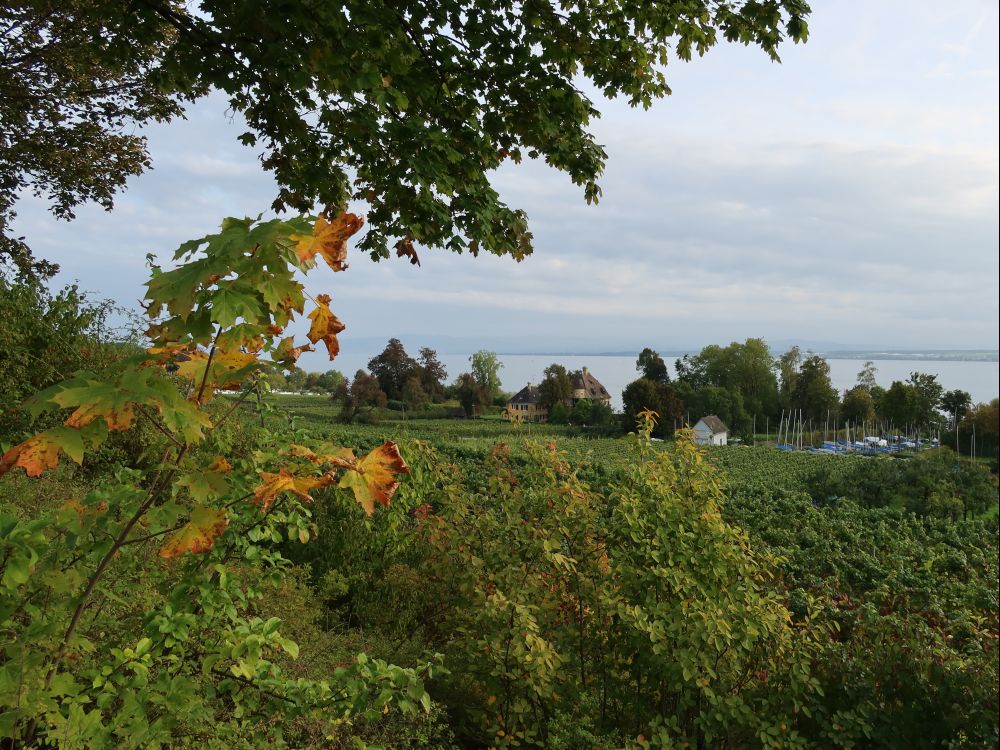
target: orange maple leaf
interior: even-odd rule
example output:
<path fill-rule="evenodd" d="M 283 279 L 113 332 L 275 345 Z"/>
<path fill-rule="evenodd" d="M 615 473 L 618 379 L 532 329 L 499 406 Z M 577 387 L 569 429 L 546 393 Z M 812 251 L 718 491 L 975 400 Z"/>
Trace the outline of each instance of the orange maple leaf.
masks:
<path fill-rule="evenodd" d="M 293 342 L 294 336 L 289 336 L 281 339 L 271 358 L 276 362 L 288 365 L 296 362 L 303 352 L 315 351 L 311 345 L 294 346 Z"/>
<path fill-rule="evenodd" d="M 308 268 L 313 265 L 315 256 L 319 254 L 335 272 L 346 270 L 347 240 L 361 228 L 364 222 L 362 218 L 352 213 L 344 212 L 335 217 L 331 223 L 323 214 L 317 217 L 312 235 L 292 234 L 289 238 L 296 242 L 295 251 L 302 264 Z"/>
<path fill-rule="evenodd" d="M 198 506 L 193 509 L 189 521 L 182 527 L 170 535 L 158 554 L 165 559 L 172 559 L 188 552 L 195 554 L 201 554 L 212 549 L 216 540 L 225 530 L 229 523 L 226 508 L 215 509 Z"/>
<path fill-rule="evenodd" d="M 345 326 L 329 309 L 330 295 L 321 294 L 316 297 L 317 308 L 307 316 L 312 322 L 307 338 L 313 343 L 323 341 L 327 348 L 330 360 L 334 360 L 339 352 L 339 343 L 336 335 L 345 330 Z"/>
<path fill-rule="evenodd" d="M 0 460 L 0 475 L 4 474 L 12 468 L 19 466 L 25 469 L 27 476 L 32 477 L 40 476 L 47 469 L 53 469 L 58 466 L 60 449 L 58 445 L 43 434 L 34 437 L 9 449 Z"/>
<path fill-rule="evenodd" d="M 21 443 L 10 448 L 0 459 L 0 477 L 16 466 L 23 468 L 29 477 L 39 477 L 46 469 L 55 469 L 58 465 L 60 451 L 64 452 L 78 463 L 82 462 L 84 449 L 82 437 L 77 430 L 63 427 L 56 427 L 38 434 Z"/>
<path fill-rule="evenodd" d="M 401 473 L 409 473 L 410 469 L 400 454 L 397 443 L 387 440 L 384 444 L 374 449 L 358 461 L 355 468 L 346 472 L 339 482 L 338 487 L 352 489 L 356 500 L 368 515 L 372 515 L 376 503 L 388 506 L 392 497 L 400 484 L 398 477 Z"/>
<path fill-rule="evenodd" d="M 267 511 L 278 496 L 284 492 L 290 492 L 306 502 L 312 502 L 314 498 L 308 493 L 314 489 L 324 487 L 331 483 L 333 478 L 332 473 L 318 477 L 297 477 L 282 468 L 279 473 L 259 472 L 262 482 L 254 491 L 253 503 L 261 506 L 263 511 Z"/>
<path fill-rule="evenodd" d="M 81 428 L 89 424 L 97 418 L 104 418 L 109 430 L 126 430 L 131 427 L 135 417 L 134 405 L 130 403 L 124 403 L 114 406 L 105 402 L 97 402 L 78 407 L 64 422 L 68 427 Z"/>
<path fill-rule="evenodd" d="M 73 428 L 83 428 L 98 419 L 102 419 L 110 430 L 125 430 L 131 427 L 135 417 L 134 404 L 136 397 L 132 389 L 119 383 L 85 381 L 67 384 L 48 399 L 62 407 L 77 407 L 65 421 L 66 425 Z"/>
<path fill-rule="evenodd" d="M 303 458 L 318 465 L 328 465 L 341 468 L 355 468 L 357 464 L 353 451 L 349 448 L 336 448 L 327 453 L 317 453 L 308 447 L 296 444 L 291 444 L 286 454 L 291 457 Z"/>

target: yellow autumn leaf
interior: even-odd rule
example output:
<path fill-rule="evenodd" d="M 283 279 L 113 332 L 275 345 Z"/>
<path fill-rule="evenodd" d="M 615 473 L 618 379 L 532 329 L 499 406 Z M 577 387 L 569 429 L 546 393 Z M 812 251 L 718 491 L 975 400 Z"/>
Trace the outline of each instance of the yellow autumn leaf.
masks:
<path fill-rule="evenodd" d="M 311 345 L 294 346 L 293 342 L 294 336 L 289 336 L 282 339 L 272 355 L 272 359 L 285 365 L 289 365 L 296 362 L 303 352 L 315 351 Z"/>
<path fill-rule="evenodd" d="M 175 359 L 177 366 L 176 374 L 191 381 L 197 388 L 204 381 L 206 386 L 200 401 L 208 401 L 215 390 L 238 387 L 249 370 L 257 361 L 256 353 L 216 350 L 212 356 L 209 364 L 209 355 L 199 349 L 187 353 L 181 358 Z M 206 379 L 206 369 L 208 374 Z"/>
<path fill-rule="evenodd" d="M 343 447 L 328 449 L 322 453 L 318 453 L 305 446 L 292 443 L 286 453 L 290 457 L 303 458 L 314 464 L 332 466 L 340 468 L 355 468 L 357 461 L 352 449 Z"/>
<path fill-rule="evenodd" d="M 215 509 L 198 506 L 193 509 L 189 522 L 169 536 L 159 553 L 163 559 L 172 559 L 185 553 L 200 554 L 212 549 L 216 540 L 225 530 L 229 522 L 226 509 Z"/>
<path fill-rule="evenodd" d="M 400 483 L 398 478 L 401 473 L 409 473 L 409 468 L 400 454 L 397 443 L 387 440 L 384 444 L 374 449 L 356 463 L 355 467 L 346 471 L 337 487 L 352 489 L 356 500 L 368 515 L 372 515 L 376 503 L 387 506 Z"/>
<path fill-rule="evenodd" d="M 317 308 L 312 311 L 308 317 L 312 322 L 307 338 L 313 343 L 321 341 L 326 345 L 330 360 L 334 359 L 339 352 L 339 343 L 336 335 L 346 329 L 344 325 L 329 309 L 330 296 L 322 293 L 316 297 Z"/>
<path fill-rule="evenodd" d="M 301 263 L 307 268 L 312 267 L 315 257 L 318 253 L 335 272 L 346 270 L 347 240 L 363 226 L 364 219 L 352 213 L 344 212 L 335 217 L 331 223 L 324 215 L 318 216 L 314 226 L 313 233 L 308 235 L 292 234 L 289 238 L 296 243 L 295 251 Z"/>
<path fill-rule="evenodd" d="M 270 508 L 277 496 L 285 492 L 290 492 L 306 502 L 312 502 L 313 498 L 308 492 L 329 485 L 333 480 L 332 474 L 318 477 L 296 477 L 286 470 L 282 469 L 277 473 L 259 472 L 262 482 L 254 491 L 253 502 L 266 511 Z"/>

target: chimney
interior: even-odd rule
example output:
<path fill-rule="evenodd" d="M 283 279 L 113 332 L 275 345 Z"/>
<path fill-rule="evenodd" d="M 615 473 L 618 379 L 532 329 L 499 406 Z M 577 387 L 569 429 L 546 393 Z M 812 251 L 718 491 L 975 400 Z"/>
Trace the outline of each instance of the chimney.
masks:
<path fill-rule="evenodd" d="M 585 376 L 588 372 L 588 368 L 587 366 L 583 366 L 582 368 L 582 372 Z"/>

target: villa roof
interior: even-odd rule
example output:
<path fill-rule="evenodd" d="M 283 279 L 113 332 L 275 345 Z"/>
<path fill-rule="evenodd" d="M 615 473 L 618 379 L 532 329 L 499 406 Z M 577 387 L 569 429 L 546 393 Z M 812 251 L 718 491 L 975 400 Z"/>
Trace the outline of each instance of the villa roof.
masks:
<path fill-rule="evenodd" d="M 606 388 L 591 374 L 587 368 L 583 368 L 581 372 L 577 373 L 572 376 L 572 386 L 575 391 L 584 390 L 584 397 L 593 400 L 600 400 L 609 399 L 610 395 Z"/>
<path fill-rule="evenodd" d="M 539 403 L 541 399 L 541 395 L 538 388 L 529 383 L 510 399 L 508 403 L 517 404 L 521 403 L 530 404 L 535 404 Z"/>
<path fill-rule="evenodd" d="M 712 415 L 702 417 L 699 421 L 705 424 L 712 432 L 712 434 L 728 433 L 728 428 L 722 420 L 718 416 Z"/>

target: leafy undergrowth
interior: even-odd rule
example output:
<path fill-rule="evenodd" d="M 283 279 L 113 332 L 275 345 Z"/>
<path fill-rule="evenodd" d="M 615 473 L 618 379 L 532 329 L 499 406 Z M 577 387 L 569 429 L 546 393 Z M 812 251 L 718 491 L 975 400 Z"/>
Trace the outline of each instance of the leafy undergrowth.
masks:
<path fill-rule="evenodd" d="M 432 441 L 404 440 L 400 449 L 411 470 L 390 504 L 368 517 L 342 489 L 318 489 L 295 525 L 288 516 L 257 543 L 268 565 L 223 564 L 242 594 L 225 605 L 263 628 L 280 617 L 281 647 L 269 658 L 287 678 L 358 688 L 374 679 L 366 665 L 389 671 L 442 660 L 413 690 L 415 711 L 364 689 L 349 720 L 311 712 L 284 716 L 279 734 L 269 724 L 276 707 L 220 706 L 225 730 L 197 729 L 199 697 L 218 677 L 196 669 L 164 695 L 191 714 L 169 726 L 171 741 L 248 746 L 259 740 L 296 747 L 417 747 L 540 746 L 556 748 L 669 747 L 687 743 L 734 747 L 897 747 L 900 736 L 917 745 L 981 746 L 996 734 L 997 528 L 981 521 L 923 517 L 896 507 L 869 507 L 847 498 L 820 504 L 809 493 L 827 468 L 847 483 L 865 463 L 748 449 L 726 454 L 632 440 L 614 440 L 614 451 L 600 450 L 606 442 L 554 436 L 497 443 L 480 434 L 471 446 L 428 427 Z M 124 655 L 108 663 L 105 648 L 77 654 L 60 702 L 72 705 L 92 690 L 82 687 L 122 662 L 138 680 L 136 652 L 150 632 L 151 614 L 166 607 L 177 570 L 156 562 L 157 539 L 127 548 L 88 619 L 87 637 Z M 28 520 L 87 494 L 95 476 L 65 468 L 36 480 L 10 476 L 0 486 L 0 511 Z M 100 710 L 69 710 L 66 721 L 82 741 L 88 721 L 113 726 L 124 707 L 156 721 L 166 722 L 169 709 L 121 703 L 119 698 Z M 271 440 L 286 444 L 318 438 L 309 431 L 267 433 L 242 418 L 230 426 L 228 438 L 247 457 Z M 362 450 L 384 440 L 379 426 L 336 426 Z M 143 679 L 151 684 L 168 669 L 153 662 Z M 63 747 L 79 746 L 69 733 L 53 735 Z M 726 473 L 713 467 L 730 460 Z"/>
<path fill-rule="evenodd" d="M 654 646 L 657 629 L 621 642 L 622 631 L 602 628 L 601 612 L 613 622 L 624 612 L 601 597 L 618 595 L 625 575 L 612 567 L 624 554 L 614 543 L 641 526 L 640 540 L 666 526 L 689 533 L 684 515 L 662 519 L 660 504 L 678 502 L 661 487 L 651 490 L 641 516 L 622 515 L 621 502 L 643 459 L 633 443 L 618 440 L 612 453 L 593 445 L 579 458 L 572 437 L 549 440 L 549 449 L 521 438 L 486 449 L 459 450 L 449 435 L 438 435 L 433 449 L 403 445 L 416 471 L 401 493 L 423 524 L 443 524 L 442 534 L 459 536 L 442 575 L 434 550 L 421 550 L 421 533 L 398 536 L 411 522 L 392 516 L 404 506 L 368 521 L 382 532 L 346 535 L 373 539 L 369 555 L 350 545 L 318 546 L 319 559 L 305 556 L 337 622 L 392 630 L 401 639 L 394 652 L 415 654 L 432 643 L 453 670 L 430 689 L 460 721 L 454 728 L 467 741 L 499 742 L 498 735 L 536 741 L 551 747 L 613 747 L 650 738 L 658 717 L 678 716 L 669 680 L 635 702 L 628 700 L 636 676 L 620 663 L 612 671 L 621 682 L 607 683 L 608 664 L 618 658 L 633 667 L 640 651 Z M 748 532 L 750 546 L 768 562 L 760 591 L 773 591 L 810 651 L 805 670 L 818 684 L 791 703 L 791 713 L 769 713 L 778 721 L 754 736 L 730 727 L 723 739 L 703 724 L 667 730 L 672 741 L 704 732 L 726 746 L 792 746 L 897 747 L 901 736 L 916 746 L 943 745 L 974 747 L 989 743 L 997 731 L 997 526 L 980 520 L 913 512 L 877 498 L 914 497 L 912 465 L 897 462 L 843 461 L 841 457 L 801 456 L 752 449 L 701 454 L 713 462 L 739 461 L 723 474 L 703 468 L 718 486 L 710 495 L 725 519 Z M 475 615 L 512 586 L 518 591 L 509 612 L 530 614 L 538 646 L 556 649 L 551 655 L 520 653 L 552 669 L 544 688 L 552 687 L 552 703 L 507 694 L 506 711 L 491 712 L 501 690 L 517 692 L 525 665 L 513 666 L 507 682 L 491 683 L 512 664 L 481 663 L 486 654 L 509 654 L 510 641 L 485 642 L 499 624 Z M 692 558 L 665 541 L 646 560 L 631 558 L 632 569 L 649 568 L 652 582 L 679 564 L 706 566 L 705 557 Z M 790 665 L 780 659 L 754 675 L 786 699 L 791 686 L 773 675 Z M 609 566 L 610 583 L 593 560 L 582 560 L 572 540 L 584 538 L 584 549 L 603 550 Z M 867 487 L 875 498 L 827 497 L 830 472 L 855 494 Z M 538 479 L 544 472 L 565 472 L 581 484 L 560 490 Z M 704 617 L 684 610 L 675 633 L 707 626 Z M 318 515 L 320 529 L 350 529 L 349 519 Z M 512 712 L 529 708 L 538 723 L 511 727 Z M 675 453 L 646 445 L 646 461 L 677 460 Z M 352 427 L 352 440 L 379 439 L 377 427 Z M 562 503 L 560 493 L 583 502 L 584 520 Z M 441 633 L 450 618 L 474 617 L 474 624 Z M 673 491 L 697 493 L 688 475 Z M 621 716 L 644 716 L 646 722 L 621 722 Z M 419 457 L 432 449 L 433 468 Z M 685 686 L 683 669 L 672 678 Z M 639 696 L 649 677 L 639 677 Z M 708 595 L 699 580 L 698 597 Z"/>

